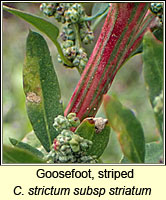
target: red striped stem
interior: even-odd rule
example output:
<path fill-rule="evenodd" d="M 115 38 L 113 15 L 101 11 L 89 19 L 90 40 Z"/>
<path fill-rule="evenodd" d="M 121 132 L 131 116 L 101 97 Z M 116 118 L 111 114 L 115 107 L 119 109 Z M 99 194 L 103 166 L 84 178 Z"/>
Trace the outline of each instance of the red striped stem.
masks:
<path fill-rule="evenodd" d="M 68 113 L 72 112 L 76 113 L 80 120 L 90 116 L 94 117 L 101 103 L 103 95 L 107 93 L 116 74 L 119 69 L 129 57 L 136 49 L 141 42 L 143 35 L 150 24 L 154 18 L 153 15 L 149 14 L 145 17 L 147 13 L 149 5 L 148 3 L 111 3 L 110 9 L 98 40 L 85 69 L 83 72 L 69 103 L 65 111 L 65 117 Z"/>

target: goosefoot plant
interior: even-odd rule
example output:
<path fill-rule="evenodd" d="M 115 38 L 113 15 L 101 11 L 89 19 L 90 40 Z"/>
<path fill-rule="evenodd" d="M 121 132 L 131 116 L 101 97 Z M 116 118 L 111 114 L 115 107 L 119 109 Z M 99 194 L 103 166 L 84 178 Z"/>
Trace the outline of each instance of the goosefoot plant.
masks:
<path fill-rule="evenodd" d="M 41 144 L 41 148 L 36 148 L 27 143 L 11 138 L 12 147 L 4 145 L 3 152 L 4 163 L 102 163 L 101 157 L 108 143 L 110 135 L 110 129 L 117 134 L 122 153 L 119 163 L 155 163 L 162 162 L 163 112 L 163 44 L 162 40 L 163 22 L 163 7 L 162 3 L 97 3 L 93 3 L 93 15 L 89 17 L 86 13 L 84 7 L 81 3 L 54 3 L 42 3 L 39 8 L 47 18 L 51 17 L 61 23 L 61 30 L 54 24 L 45 19 L 26 12 L 4 6 L 4 10 L 9 12 L 23 19 L 34 26 L 50 38 L 57 48 L 58 52 L 58 61 L 68 68 L 76 68 L 81 76 L 69 103 L 64 112 L 61 100 L 61 94 L 57 77 L 52 62 L 49 50 L 45 39 L 38 33 L 30 30 L 27 38 L 25 63 L 23 70 L 23 84 L 26 97 L 26 104 L 28 116 L 32 125 L 34 132 Z M 142 53 L 144 68 L 144 74 L 145 82 L 148 87 L 148 93 L 157 124 L 158 129 L 161 134 L 160 141 L 146 144 L 143 129 L 139 121 L 131 110 L 121 104 L 116 96 L 111 96 L 106 95 L 117 73 L 127 60 L 138 53 Z M 94 31 L 98 24 L 104 17 L 106 18 L 95 46 L 89 58 L 83 44 L 87 45 L 94 42 Z M 107 119 L 97 118 L 95 116 L 103 100 Z M 57 41 L 60 35 L 61 44 Z"/>

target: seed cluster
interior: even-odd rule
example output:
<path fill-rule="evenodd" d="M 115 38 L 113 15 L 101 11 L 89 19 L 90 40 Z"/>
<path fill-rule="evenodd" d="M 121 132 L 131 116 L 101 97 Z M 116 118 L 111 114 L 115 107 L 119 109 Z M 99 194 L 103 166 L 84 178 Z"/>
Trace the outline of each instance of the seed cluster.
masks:
<path fill-rule="evenodd" d="M 64 25 L 61 32 L 60 36 L 63 42 L 62 43 L 62 49 L 64 54 L 67 58 L 69 60 L 73 63 L 74 67 L 78 67 L 79 71 L 83 71 L 84 67 L 85 67 L 88 60 L 88 58 L 84 48 L 83 49 L 80 43 L 81 41 L 85 44 L 89 44 L 93 41 L 94 37 L 93 31 L 92 31 L 88 22 L 83 19 L 87 16 L 81 4 L 77 3 L 42 3 L 40 7 L 40 10 L 46 15 L 50 17 L 53 16 L 59 22 L 60 22 Z M 58 61 L 62 63 L 62 60 L 60 56 L 58 56 Z"/>
<path fill-rule="evenodd" d="M 83 138 L 76 134 L 69 129 L 72 127 L 77 127 L 80 123 L 79 119 L 77 118 L 75 113 L 71 113 L 66 117 L 60 115 L 54 119 L 54 123 L 53 125 L 54 127 L 60 134 L 54 139 L 51 151 L 49 153 L 47 156 L 47 161 L 50 163 L 96 163 L 96 161 L 95 156 L 91 156 L 87 154 L 87 152 L 90 148 L 92 145 L 92 141 Z"/>

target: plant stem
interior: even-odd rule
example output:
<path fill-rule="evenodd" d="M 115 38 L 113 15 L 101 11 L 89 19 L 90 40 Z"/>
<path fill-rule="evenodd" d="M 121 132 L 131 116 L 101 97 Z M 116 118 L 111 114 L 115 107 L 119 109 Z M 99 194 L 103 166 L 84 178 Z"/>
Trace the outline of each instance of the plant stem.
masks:
<path fill-rule="evenodd" d="M 73 27 L 75 35 L 75 39 L 76 47 L 79 49 L 81 46 L 82 48 L 81 41 L 79 30 L 78 24 L 75 23 L 74 25 L 73 23 Z"/>
<path fill-rule="evenodd" d="M 129 57 L 134 50 L 138 47 L 142 40 L 143 35 L 154 18 L 152 14 L 148 22 L 142 26 L 142 23 L 147 12 L 149 7 L 149 3 L 112 3 L 102 30 L 95 47 L 85 68 L 79 81 L 68 105 L 65 111 L 65 115 L 71 112 L 75 112 L 81 121 L 88 116 L 94 117 L 97 111 L 101 104 L 103 95 L 106 94 L 112 83 L 116 74 L 120 68 Z M 139 29 L 141 26 L 141 30 Z"/>
<path fill-rule="evenodd" d="M 73 25 L 73 29 L 75 34 L 75 40 L 76 48 L 79 50 L 82 46 L 80 35 L 79 31 L 79 27 L 77 23 L 73 24 L 71 25 Z M 76 67 L 80 75 L 81 75 L 83 71 L 79 66 L 77 67 Z"/>

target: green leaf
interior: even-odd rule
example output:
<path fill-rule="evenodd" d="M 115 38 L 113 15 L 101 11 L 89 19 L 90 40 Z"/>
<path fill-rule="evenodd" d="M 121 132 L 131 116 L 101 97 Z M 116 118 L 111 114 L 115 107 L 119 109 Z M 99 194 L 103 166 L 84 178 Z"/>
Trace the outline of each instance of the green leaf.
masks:
<path fill-rule="evenodd" d="M 148 143 L 146 145 L 146 152 L 145 159 L 145 163 L 152 164 L 158 163 L 158 165 L 161 161 L 162 159 L 163 161 L 163 144 L 160 140 L 160 142 L 156 142 Z"/>
<path fill-rule="evenodd" d="M 59 29 L 53 24 L 38 16 L 22 11 L 12 8 L 6 7 L 8 6 L 3 6 L 3 8 L 4 10 L 9 12 L 23 19 L 34 26 L 42 32 L 46 34 L 54 43 L 57 43 L 57 38 L 59 34 Z"/>
<path fill-rule="evenodd" d="M 108 143 L 109 139 L 110 131 L 110 127 L 107 125 L 105 125 L 105 126 L 102 130 L 97 132 L 96 129 L 95 121 L 100 118 L 87 118 L 82 121 L 82 122 L 76 130 L 75 133 L 86 139 L 91 140 L 93 143 L 91 148 L 89 149 L 88 154 L 91 155 L 95 155 L 98 159 L 101 156 L 105 149 Z"/>
<path fill-rule="evenodd" d="M 118 140 L 117 135 L 112 128 L 110 135 L 109 143 L 108 144 L 102 156 L 100 157 L 103 161 L 103 163 L 115 164 L 120 163 L 121 160 L 123 155 L 122 152 L 121 147 Z"/>
<path fill-rule="evenodd" d="M 40 34 L 30 31 L 27 39 L 26 50 L 26 56 L 25 63 L 23 71 L 24 90 L 26 97 L 26 103 L 28 115 L 36 135 L 46 150 L 49 151 L 52 144 L 53 140 L 58 134 L 53 127 L 54 118 L 59 115 L 63 115 L 63 108 L 61 103 L 61 97 L 59 85 L 58 81 L 52 62 L 49 50 L 46 42 Z"/>
<path fill-rule="evenodd" d="M 87 118 L 83 120 L 76 130 L 75 133 L 84 138 L 90 140 L 92 140 L 93 137 L 95 132 L 95 125 L 93 119 L 94 118 Z"/>
<path fill-rule="evenodd" d="M 11 138 L 9 139 L 12 145 L 22 149 L 24 149 L 28 151 L 41 158 L 44 156 L 42 152 L 30 145 L 26 143 L 22 142 L 19 141 L 13 138 Z"/>
<path fill-rule="evenodd" d="M 108 119 L 109 123 L 113 130 L 117 133 L 120 144 L 123 152 L 126 157 L 133 163 L 142 163 L 144 162 L 145 152 L 145 143 L 143 130 L 140 123 L 137 119 L 132 111 L 126 108 L 118 101 L 116 97 L 109 97 L 108 95 L 104 95 L 104 104 L 106 115 Z"/>
<path fill-rule="evenodd" d="M 30 152 L 24 149 L 22 149 L 15 147 L 11 147 L 4 145 L 3 148 L 3 162 L 6 163 L 45 163 L 44 160 L 43 160 Z"/>
<path fill-rule="evenodd" d="M 155 117 L 160 131 L 161 135 L 163 135 L 163 105 L 162 107 L 163 102 L 162 97 L 160 102 L 156 102 L 157 98 L 159 99 L 162 94 L 163 90 L 163 43 L 156 39 L 150 31 L 148 31 L 145 35 L 143 41 L 143 52 L 144 72 L 144 76 L 146 85 L 150 100 L 151 103 L 155 113 Z M 160 109 L 158 109 L 158 105 L 156 104 L 161 104 Z"/>
<path fill-rule="evenodd" d="M 96 132 L 95 132 L 93 137 L 91 141 L 93 142 L 92 146 L 89 150 L 89 152 L 88 150 L 89 155 L 96 155 L 98 159 L 101 155 L 102 155 L 105 149 L 106 148 L 109 141 L 110 132 L 110 128 L 107 124 L 102 131 L 98 133 Z"/>
<path fill-rule="evenodd" d="M 5 6 L 3 6 L 3 8 L 4 10 L 9 12 L 23 19 L 34 26 L 35 27 L 48 36 L 53 42 L 56 46 L 59 54 L 64 62 L 65 63 L 70 66 L 72 66 L 72 63 L 68 60 L 67 60 L 63 54 L 61 47 L 57 40 L 58 34 L 59 36 L 59 31 L 58 27 L 57 27 L 53 24 L 46 20 L 38 16 L 34 15 L 31 14 L 26 12 L 15 9 Z"/>

